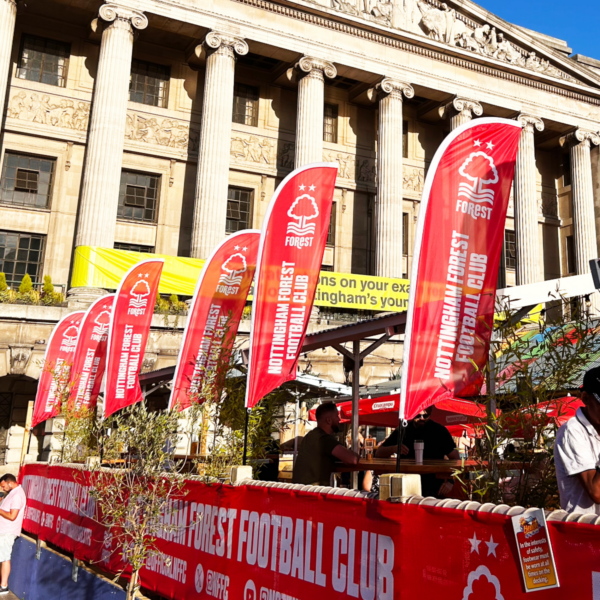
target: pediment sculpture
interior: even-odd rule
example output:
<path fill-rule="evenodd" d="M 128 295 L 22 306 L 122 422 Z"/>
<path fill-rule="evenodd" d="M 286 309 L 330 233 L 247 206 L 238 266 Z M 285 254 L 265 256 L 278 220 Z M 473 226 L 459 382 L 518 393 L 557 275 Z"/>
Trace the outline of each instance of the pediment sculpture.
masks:
<path fill-rule="evenodd" d="M 366 19 L 382 25 L 429 37 L 434 40 L 510 64 L 553 77 L 570 81 L 576 80 L 536 54 L 521 48 L 509 41 L 502 32 L 498 32 L 495 27 L 485 23 L 479 24 L 464 16 L 445 3 L 422 0 L 329 0 L 332 9 L 348 14 Z M 325 0 L 312 0 L 323 5 Z"/>

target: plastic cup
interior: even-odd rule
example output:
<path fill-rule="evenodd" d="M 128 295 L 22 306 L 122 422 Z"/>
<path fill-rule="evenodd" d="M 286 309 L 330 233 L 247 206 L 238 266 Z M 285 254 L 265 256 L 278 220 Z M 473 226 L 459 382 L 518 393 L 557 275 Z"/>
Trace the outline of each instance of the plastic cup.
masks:
<path fill-rule="evenodd" d="M 415 463 L 420 465 L 423 464 L 423 460 L 424 442 L 420 440 L 415 440 L 414 444 L 415 458 Z"/>

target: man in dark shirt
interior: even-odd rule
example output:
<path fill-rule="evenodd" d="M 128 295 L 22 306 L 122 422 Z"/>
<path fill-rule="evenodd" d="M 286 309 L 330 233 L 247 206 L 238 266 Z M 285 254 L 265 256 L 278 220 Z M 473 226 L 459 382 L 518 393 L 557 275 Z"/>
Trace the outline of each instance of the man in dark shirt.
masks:
<path fill-rule="evenodd" d="M 347 449 L 332 435 L 340 431 L 338 407 L 330 401 L 319 406 L 316 411 L 317 427 L 304 437 L 297 456 L 293 472 L 292 482 L 307 485 L 329 486 L 331 475 L 335 470 L 335 461 L 339 460 L 347 464 L 354 465 L 358 463 L 359 457 L 356 453 Z"/>
<path fill-rule="evenodd" d="M 445 458 L 459 460 L 459 454 L 453 439 L 446 427 L 431 420 L 432 406 L 417 415 L 408 425 L 405 431 L 402 446 L 400 450 L 401 455 L 411 459 L 415 459 L 414 444 L 415 440 L 424 441 L 423 459 L 428 460 L 439 460 Z M 443 482 L 437 478 L 435 474 L 422 474 L 421 479 L 423 496 L 445 496 L 451 491 L 453 483 L 447 481 Z M 382 444 L 376 452 L 376 458 L 387 458 L 398 452 L 398 429 L 395 429 L 392 433 Z"/>

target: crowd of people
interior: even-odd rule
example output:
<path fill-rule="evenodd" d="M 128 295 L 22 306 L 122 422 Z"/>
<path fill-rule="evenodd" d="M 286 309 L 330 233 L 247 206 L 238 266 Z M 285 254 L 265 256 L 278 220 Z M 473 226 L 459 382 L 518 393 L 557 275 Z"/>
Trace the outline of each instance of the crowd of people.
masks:
<path fill-rule="evenodd" d="M 561 508 L 569 512 L 600 514 L 600 366 L 587 372 L 584 377 L 581 396 L 584 407 L 578 409 L 574 417 L 561 426 L 556 436 L 554 457 Z M 336 436 L 341 430 L 337 406 L 332 402 L 325 402 L 316 409 L 317 426 L 304 437 L 297 442 L 298 452 L 293 471 L 293 483 L 324 486 L 331 486 L 338 471 L 337 463 L 342 463 L 354 467 L 360 462 L 360 455 L 342 443 Z M 395 429 L 388 437 L 376 446 L 375 458 L 390 458 L 397 455 L 410 459 L 415 459 L 415 441 L 423 442 L 423 460 L 467 460 L 474 447 L 474 440 L 468 436 L 465 430 L 456 442 L 446 427 L 432 420 L 432 406 L 416 415 L 400 435 L 399 429 Z M 442 480 L 436 474 L 421 474 L 422 495 L 440 498 L 449 497 L 455 484 L 450 476 Z M 370 470 L 359 471 L 358 488 L 368 492 L 374 489 L 376 480 Z M 511 442 L 504 450 L 505 459 L 516 454 L 515 446 Z M 360 448 L 364 446 L 364 437 L 360 431 L 358 439 Z M 351 485 L 349 473 L 342 484 Z"/>

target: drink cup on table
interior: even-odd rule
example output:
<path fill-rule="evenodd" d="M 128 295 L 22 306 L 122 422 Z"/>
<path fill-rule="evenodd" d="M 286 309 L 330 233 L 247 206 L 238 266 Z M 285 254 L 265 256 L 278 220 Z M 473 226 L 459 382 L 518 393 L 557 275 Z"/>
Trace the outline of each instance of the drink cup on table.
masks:
<path fill-rule="evenodd" d="M 423 464 L 424 441 L 420 440 L 415 440 L 414 444 L 415 458 L 415 463 L 418 464 Z"/>

